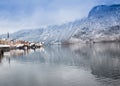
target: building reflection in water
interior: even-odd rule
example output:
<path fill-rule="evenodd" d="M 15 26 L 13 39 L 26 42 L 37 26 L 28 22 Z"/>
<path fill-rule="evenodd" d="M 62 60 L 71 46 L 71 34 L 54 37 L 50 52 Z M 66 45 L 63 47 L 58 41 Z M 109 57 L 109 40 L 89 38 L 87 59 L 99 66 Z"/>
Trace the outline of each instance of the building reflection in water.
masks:
<path fill-rule="evenodd" d="M 41 63 L 49 65 L 58 65 L 73 66 L 77 68 L 77 69 L 81 69 L 81 68 L 85 70 L 90 72 L 93 76 L 102 81 L 102 79 L 107 78 L 114 80 L 120 80 L 120 44 L 114 43 L 108 43 L 102 44 L 103 43 L 99 44 L 84 44 L 78 45 L 64 46 L 60 45 L 56 46 L 49 46 L 44 48 L 36 49 L 35 51 L 33 50 L 12 50 L 8 53 L 9 54 L 5 53 L 4 57 L 11 57 L 8 59 L 10 64 L 11 59 L 13 59 L 19 62 L 29 62 L 33 63 L 38 62 L 36 63 Z M 33 52 L 35 53 L 32 53 Z"/>
<path fill-rule="evenodd" d="M 108 43 L 104 44 L 92 44 L 94 45 L 86 44 L 80 45 L 62 46 L 52 46 L 44 48 L 36 49 L 35 51 L 30 49 L 31 50 L 11 50 L 11 51 L 4 54 L 4 57 L 8 57 L 9 64 L 10 62 L 11 57 L 14 58 L 18 58 L 14 60 L 23 62 L 23 61 L 27 62 L 30 61 L 30 62 L 34 61 L 47 64 L 53 64 L 57 65 L 62 64 L 70 66 L 82 67 L 91 71 L 91 74 L 95 75 L 95 77 L 103 78 L 120 79 L 120 48 L 120 44 L 112 43 L 108 44 Z M 35 53 L 31 54 L 30 53 L 34 52 Z M 27 55 L 26 57 L 21 57 L 24 56 Z M 3 57 L 1 56 L 0 58 L 2 59 Z M 29 53 L 31 55 L 28 55 Z M 1 59 L 0 61 L 1 63 Z"/>
<path fill-rule="evenodd" d="M 4 56 L 4 54 L 0 54 L 0 63 L 1 63 Z"/>
<path fill-rule="evenodd" d="M 25 49 L 19 49 L 11 50 L 7 52 L 5 52 L 5 53 L 0 55 L 0 64 L 2 62 L 3 58 L 6 58 L 7 59 L 9 64 L 10 64 L 11 59 L 16 58 L 20 58 L 18 57 L 22 58 L 20 57 L 27 55 L 36 51 L 36 50 L 40 50 L 40 51 L 45 49 L 41 48 L 43 49 L 38 48 L 40 49 L 29 49 L 23 50 Z"/>

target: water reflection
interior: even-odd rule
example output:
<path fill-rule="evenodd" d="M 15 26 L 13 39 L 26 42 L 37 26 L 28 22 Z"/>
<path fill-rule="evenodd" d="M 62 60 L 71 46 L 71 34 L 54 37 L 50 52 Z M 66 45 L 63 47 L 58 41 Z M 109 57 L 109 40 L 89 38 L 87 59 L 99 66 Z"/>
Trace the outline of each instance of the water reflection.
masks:
<path fill-rule="evenodd" d="M 0 63 L 1 63 L 4 55 L 2 54 L 0 54 Z"/>
<path fill-rule="evenodd" d="M 5 52 L 4 56 L 7 57 L 16 57 L 26 55 L 30 53 L 30 52 L 34 50 L 27 49 L 29 50 L 17 49 L 15 50 L 10 50 L 9 52 Z"/>
<path fill-rule="evenodd" d="M 76 49 L 74 45 L 74 48 L 71 48 L 74 53 L 75 50 L 75 53 L 87 60 L 88 60 L 89 66 L 90 64 L 91 73 L 97 77 L 100 78 L 100 77 L 103 78 L 119 79 L 120 79 L 120 44 L 111 43 L 109 44 L 96 44 L 91 46 L 91 45 L 76 47 Z"/>
<path fill-rule="evenodd" d="M 12 83 L 15 83 L 16 79 L 14 73 L 16 74 L 23 75 L 24 73 L 24 77 L 18 75 L 19 81 L 18 81 L 17 81 L 20 85 L 17 84 L 17 86 L 43 86 L 119 86 L 120 82 L 120 44 L 118 43 L 107 43 L 103 44 L 95 44 L 91 45 L 89 44 L 85 44 L 66 46 L 68 45 L 60 46 L 61 45 L 51 46 L 34 50 L 26 50 L 28 51 L 20 50 L 11 50 L 11 51 L 4 54 L 4 58 L 7 60 L 2 59 L 3 63 L 7 62 L 8 60 L 8 64 L 4 64 L 7 65 L 11 63 L 11 69 L 7 70 L 10 77 L 12 75 L 13 82 L 9 81 L 7 82 L 13 84 L 11 85 L 6 85 L 9 86 L 16 86 Z M 4 66 L 0 66 L 0 71 L 3 76 L 1 77 L 9 77 L 5 75 L 4 76 L 3 70 L 1 68 L 5 66 L 3 65 Z M 4 85 L 4 79 L 0 79 L 0 86 L 2 82 Z M 21 80 L 23 79 L 25 80 L 28 79 L 28 81 L 24 82 L 25 81 L 20 81 Z M 32 78 L 27 78 L 30 77 Z"/>
<path fill-rule="evenodd" d="M 10 61 L 14 59 L 14 58 L 21 58 L 21 57 L 29 54 L 34 52 L 36 52 L 34 51 L 38 49 L 26 49 L 28 50 L 20 49 L 15 49 L 8 51 L 4 52 L 4 54 L 0 54 L 0 63 L 5 63 L 3 62 L 5 58 L 8 62 L 10 65 Z M 40 50 L 41 50 L 41 49 L 40 48 Z M 16 60 L 17 59 L 15 59 L 15 60 Z"/>

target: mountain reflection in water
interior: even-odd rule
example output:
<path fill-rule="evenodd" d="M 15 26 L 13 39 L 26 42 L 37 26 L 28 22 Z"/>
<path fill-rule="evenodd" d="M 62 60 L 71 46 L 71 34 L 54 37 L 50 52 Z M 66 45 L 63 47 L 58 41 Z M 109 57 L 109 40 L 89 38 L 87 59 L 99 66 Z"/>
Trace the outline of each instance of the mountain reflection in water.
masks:
<path fill-rule="evenodd" d="M 3 57 L 0 58 L 1 65 L 0 66 L 0 72 L 2 77 L 0 79 L 0 86 L 50 86 L 119 86 L 120 82 L 120 44 L 118 43 L 103 43 L 105 44 L 100 43 L 102 44 L 97 44 L 89 45 L 91 44 L 71 45 L 70 46 L 66 45 L 61 46 L 59 45 L 49 46 L 47 47 L 34 50 L 26 50 L 28 51 L 20 50 L 11 50 L 10 52 L 6 52 Z M 12 77 L 12 80 L 7 80 L 7 78 L 9 78 Z"/>

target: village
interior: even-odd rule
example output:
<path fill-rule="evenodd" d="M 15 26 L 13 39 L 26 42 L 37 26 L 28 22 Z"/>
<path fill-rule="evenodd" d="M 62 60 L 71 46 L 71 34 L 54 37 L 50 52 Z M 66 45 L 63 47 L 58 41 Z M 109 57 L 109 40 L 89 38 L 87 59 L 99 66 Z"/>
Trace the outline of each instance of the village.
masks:
<path fill-rule="evenodd" d="M 0 54 L 3 54 L 4 51 L 8 51 L 12 49 L 25 49 L 25 50 L 29 49 L 33 49 L 43 47 L 43 44 L 45 43 L 41 42 L 33 42 L 22 40 L 14 40 L 10 39 L 9 34 L 8 32 L 7 34 L 7 38 L 5 39 L 6 38 L 1 38 L 0 41 Z"/>

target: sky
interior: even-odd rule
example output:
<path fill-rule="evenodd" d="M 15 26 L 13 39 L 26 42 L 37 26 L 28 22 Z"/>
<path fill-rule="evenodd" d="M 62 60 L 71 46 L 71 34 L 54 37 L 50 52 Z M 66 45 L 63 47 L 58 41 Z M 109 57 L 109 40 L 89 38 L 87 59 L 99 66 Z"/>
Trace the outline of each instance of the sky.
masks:
<path fill-rule="evenodd" d="M 14 32 L 23 29 L 34 29 L 42 27 L 45 27 L 49 25 L 56 25 L 62 24 L 64 23 L 73 21 L 87 17 L 87 16 L 89 12 L 94 6 L 99 5 L 104 5 L 119 4 L 120 2 L 120 0 L 0 0 L 0 34 L 3 34 L 9 32 Z"/>

